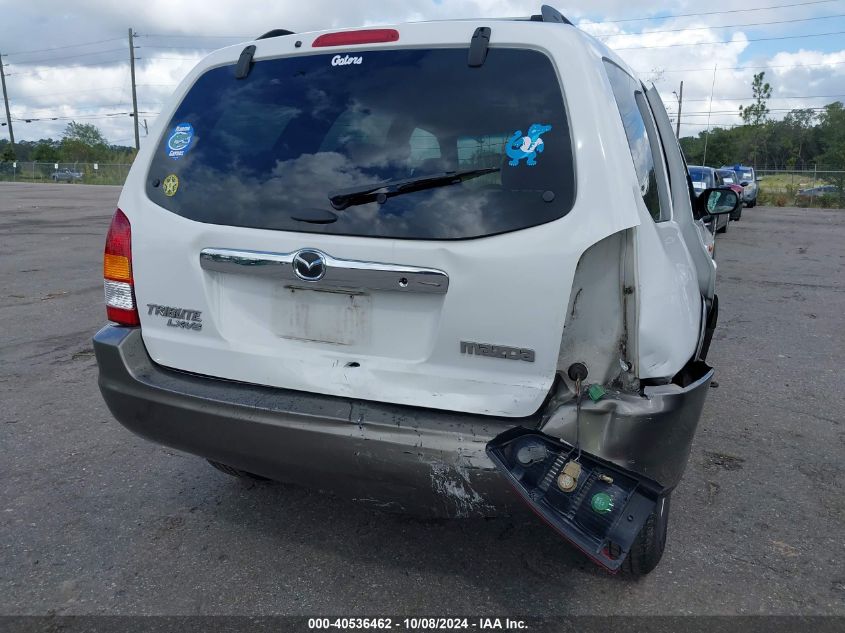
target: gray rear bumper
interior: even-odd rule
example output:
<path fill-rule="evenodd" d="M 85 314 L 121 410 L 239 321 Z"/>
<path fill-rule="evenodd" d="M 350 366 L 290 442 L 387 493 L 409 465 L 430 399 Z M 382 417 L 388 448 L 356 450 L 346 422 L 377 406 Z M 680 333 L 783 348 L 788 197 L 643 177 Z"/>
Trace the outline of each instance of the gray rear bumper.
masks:
<path fill-rule="evenodd" d="M 140 329 L 106 326 L 94 338 L 101 393 L 115 418 L 130 430 L 150 440 L 274 479 L 326 490 L 398 511 L 446 516 L 489 516 L 508 511 L 520 501 L 485 453 L 486 443 L 501 433 L 516 426 L 539 429 L 571 442 L 573 404 L 552 399 L 536 416 L 518 419 L 470 415 L 363 401 L 258 386 L 187 374 L 155 365 L 145 350 Z M 610 394 L 605 401 L 584 406 L 581 434 L 583 449 L 671 489 L 683 473 L 712 371 L 685 390 L 671 385 L 646 397 Z"/>
<path fill-rule="evenodd" d="M 500 419 L 389 405 L 257 386 L 191 375 L 155 366 L 143 345 L 140 329 L 106 326 L 93 339 L 99 370 L 99 387 L 114 417 L 130 430 L 150 440 L 270 478 L 330 491 L 398 511 L 449 516 L 493 515 L 520 501 L 484 453 L 486 442 L 521 422 L 531 425 L 540 421 Z"/>

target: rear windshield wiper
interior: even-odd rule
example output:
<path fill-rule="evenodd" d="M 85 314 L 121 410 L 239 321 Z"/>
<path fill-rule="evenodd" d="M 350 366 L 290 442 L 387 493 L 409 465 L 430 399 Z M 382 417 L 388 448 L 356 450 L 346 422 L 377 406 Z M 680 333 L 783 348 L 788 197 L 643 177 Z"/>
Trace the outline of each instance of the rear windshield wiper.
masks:
<path fill-rule="evenodd" d="M 404 179 L 391 180 L 339 191 L 329 194 L 329 199 L 333 207 L 337 210 L 342 210 L 354 205 L 364 204 L 375 201 L 382 203 L 389 198 L 413 192 L 460 183 L 475 178 L 500 171 L 499 167 L 458 171 L 441 172 Z"/>

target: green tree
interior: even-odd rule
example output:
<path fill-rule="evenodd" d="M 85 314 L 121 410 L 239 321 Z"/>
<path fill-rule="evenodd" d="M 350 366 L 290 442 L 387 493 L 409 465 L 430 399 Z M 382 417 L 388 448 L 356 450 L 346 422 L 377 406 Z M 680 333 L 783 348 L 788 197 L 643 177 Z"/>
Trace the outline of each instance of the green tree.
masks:
<path fill-rule="evenodd" d="M 35 145 L 31 155 L 33 161 L 42 162 L 57 162 L 60 158 L 58 144 L 51 139 L 42 139 Z"/>
<path fill-rule="evenodd" d="M 739 113 L 745 125 L 752 127 L 752 158 L 755 168 L 757 164 L 758 152 L 761 146 L 765 146 L 767 136 L 772 130 L 766 125 L 770 111 L 767 104 L 772 94 L 772 86 L 765 79 L 765 72 L 761 72 L 754 75 L 752 86 L 752 95 L 753 103 L 747 106 L 739 106 Z"/>
<path fill-rule="evenodd" d="M 60 158 L 64 162 L 93 162 L 102 160 L 109 152 L 108 142 L 100 130 L 94 124 L 83 124 L 72 121 L 66 127 L 59 149 Z"/>
<path fill-rule="evenodd" d="M 845 170 L 845 107 L 842 102 L 836 102 L 828 105 L 820 116 L 818 130 L 822 152 L 818 161 L 828 169 Z"/>
<path fill-rule="evenodd" d="M 747 125 L 760 125 L 768 120 L 768 116 L 770 112 L 767 104 L 772 94 L 772 86 L 767 82 L 765 82 L 765 72 L 761 72 L 754 75 L 752 86 L 752 97 L 754 101 L 751 105 L 739 107 L 739 113 L 743 121 Z"/>
<path fill-rule="evenodd" d="M 834 170 L 845 170 L 845 105 L 839 101 L 828 105 L 820 115 L 813 109 L 794 109 L 781 120 L 769 120 L 758 125 L 742 125 L 731 128 L 714 127 L 707 135 L 709 141 L 707 156 L 709 165 L 742 163 L 749 164 L 753 161 L 755 143 L 760 143 L 765 152 L 761 157 L 762 166 L 777 169 L 812 169 L 814 163 L 818 163 L 819 169 Z M 702 161 L 705 133 L 701 132 L 697 137 L 682 137 L 680 143 L 689 164 L 696 164 Z"/>
<path fill-rule="evenodd" d="M 72 121 L 67 125 L 62 137 L 67 140 L 77 141 L 86 145 L 93 147 L 100 145 L 108 146 L 108 142 L 98 127 L 92 124 L 83 124 Z"/>
<path fill-rule="evenodd" d="M 782 157 L 785 164 L 791 167 L 801 166 L 803 169 L 804 161 L 804 156 L 811 132 L 816 120 L 815 110 L 809 109 L 794 109 L 787 114 L 782 123 L 784 134 L 778 134 L 777 138 L 781 139 L 782 145 L 787 155 Z"/>

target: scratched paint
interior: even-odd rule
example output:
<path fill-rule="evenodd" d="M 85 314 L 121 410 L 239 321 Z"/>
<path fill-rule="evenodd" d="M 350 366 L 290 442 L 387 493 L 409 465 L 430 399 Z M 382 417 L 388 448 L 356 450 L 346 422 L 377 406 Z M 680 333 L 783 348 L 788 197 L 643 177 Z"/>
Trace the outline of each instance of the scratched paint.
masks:
<path fill-rule="evenodd" d="M 454 504 L 455 517 L 464 518 L 476 515 L 489 513 L 493 508 L 478 492 L 473 489 L 467 468 L 459 460 L 456 464 L 450 465 L 440 461 L 429 461 L 431 485 L 434 491 L 444 498 Z"/>

